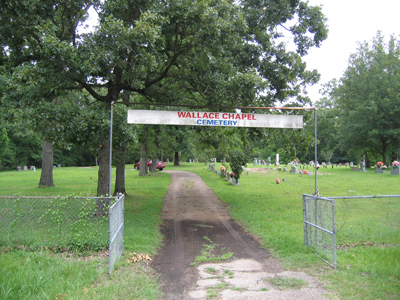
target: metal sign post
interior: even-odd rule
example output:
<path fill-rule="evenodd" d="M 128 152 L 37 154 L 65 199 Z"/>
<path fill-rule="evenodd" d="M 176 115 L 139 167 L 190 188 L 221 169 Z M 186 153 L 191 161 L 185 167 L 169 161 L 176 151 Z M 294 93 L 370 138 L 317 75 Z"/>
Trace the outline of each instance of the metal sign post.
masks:
<path fill-rule="evenodd" d="M 115 101 L 111 102 L 111 109 L 110 126 L 110 133 L 109 158 L 109 192 L 108 196 L 111 197 L 111 182 L 112 164 L 112 141 L 113 123 L 113 108 L 114 102 Z"/>
<path fill-rule="evenodd" d="M 317 166 L 318 152 L 317 153 L 318 149 L 317 143 L 318 145 L 317 134 L 317 111 L 315 107 L 314 111 L 315 119 L 315 195 L 318 196 L 319 194 L 317 186 L 317 170 L 318 170 Z"/>

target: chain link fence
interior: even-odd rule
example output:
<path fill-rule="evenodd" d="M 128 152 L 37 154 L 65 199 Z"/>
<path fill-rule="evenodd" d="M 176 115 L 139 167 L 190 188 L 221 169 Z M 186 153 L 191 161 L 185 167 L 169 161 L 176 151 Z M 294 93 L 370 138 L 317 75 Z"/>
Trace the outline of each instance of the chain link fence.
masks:
<path fill-rule="evenodd" d="M 363 246 L 396 246 L 400 245 L 400 195 L 372 196 L 321 197 L 307 195 L 303 195 L 304 233 L 304 241 L 305 245 L 312 246 L 317 252 L 321 258 L 335 268 L 337 267 L 337 251 L 345 250 L 350 247 Z"/>
<path fill-rule="evenodd" d="M 123 251 L 124 219 L 124 195 L 119 194 L 117 198 L 101 197 L 17 197 L 0 196 L 0 249 L 19 249 L 28 250 L 49 249 L 55 251 L 92 251 L 109 250 L 109 273 L 111 274 L 115 264 L 119 259 Z"/>
<path fill-rule="evenodd" d="M 43 248 L 59 251 L 65 251 L 76 250 L 80 251 L 87 250 L 92 250 L 96 251 L 106 249 L 108 245 L 108 209 L 114 198 L 108 198 L 58 197 L 0 197 L 0 248 L 14 248 L 32 250 Z"/>

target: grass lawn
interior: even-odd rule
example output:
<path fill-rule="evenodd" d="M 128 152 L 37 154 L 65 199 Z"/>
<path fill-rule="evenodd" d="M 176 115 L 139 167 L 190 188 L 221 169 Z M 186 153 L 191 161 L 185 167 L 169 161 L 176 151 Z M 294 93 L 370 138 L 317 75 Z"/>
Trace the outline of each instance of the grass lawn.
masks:
<path fill-rule="evenodd" d="M 333 270 L 323 262 L 307 247 L 303 246 L 303 226 L 302 193 L 313 194 L 315 177 L 273 170 L 262 172 L 250 172 L 239 179 L 240 185 L 234 186 L 210 171 L 204 163 L 183 163 L 176 168 L 170 163 L 165 169 L 190 171 L 199 174 L 207 184 L 229 208 L 231 216 L 244 226 L 247 230 L 259 236 L 263 244 L 290 269 L 300 269 L 320 278 L 327 288 L 335 291 L 339 299 L 400 299 L 400 215 L 382 215 L 390 220 L 395 234 L 389 234 L 390 245 L 382 244 L 382 232 L 369 233 L 375 228 L 380 228 L 380 220 L 373 220 L 377 211 L 399 211 L 400 200 L 379 205 L 379 199 L 358 202 L 359 211 L 347 212 L 345 223 L 338 233 L 338 244 L 347 245 L 338 251 L 338 270 Z M 116 298 L 159 299 L 163 297 L 157 286 L 157 279 L 145 264 L 132 264 L 126 259 L 132 252 L 154 254 L 163 239 L 157 229 L 161 222 L 160 214 L 162 199 L 167 190 L 170 178 L 165 172 L 159 172 L 142 178 L 129 164 L 126 173 L 126 187 L 128 195 L 125 202 L 125 255 L 117 265 L 116 273 L 111 281 L 107 278 L 107 260 L 98 255 L 84 256 L 76 254 L 67 259 L 60 254 L 38 253 L 15 251 L 0 254 L 0 266 L 4 271 L 0 273 L 0 299 L 103 299 Z M 24 195 L 94 195 L 96 191 L 97 168 L 54 168 L 54 188 L 37 189 L 41 171 L 20 171 L 0 172 L 1 195 L 13 195 L 17 193 Z M 373 170 L 359 173 L 344 167 L 331 169 L 319 169 L 318 188 L 322 196 L 343 196 L 400 194 L 400 176 L 390 176 L 388 171 L 384 174 L 375 174 Z M 362 220 L 370 220 L 370 224 L 358 236 L 353 229 Z M 275 184 L 275 178 L 281 179 L 281 184 Z"/>

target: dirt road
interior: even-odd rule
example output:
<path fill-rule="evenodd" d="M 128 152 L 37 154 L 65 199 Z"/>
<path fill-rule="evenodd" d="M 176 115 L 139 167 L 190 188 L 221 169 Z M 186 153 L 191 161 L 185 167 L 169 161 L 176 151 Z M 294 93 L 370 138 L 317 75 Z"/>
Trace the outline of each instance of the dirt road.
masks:
<path fill-rule="evenodd" d="M 172 182 L 164 199 L 164 205 L 162 213 L 164 221 L 162 229 L 165 239 L 164 246 L 153 262 L 153 266 L 160 274 L 165 294 L 164 299 L 176 300 L 203 299 L 314 299 L 326 299 L 326 292 L 322 290 L 316 280 L 304 273 L 283 271 L 277 260 L 269 256 L 268 251 L 262 248 L 231 219 L 225 206 L 199 176 L 193 173 L 177 171 L 166 171 L 172 175 Z"/>

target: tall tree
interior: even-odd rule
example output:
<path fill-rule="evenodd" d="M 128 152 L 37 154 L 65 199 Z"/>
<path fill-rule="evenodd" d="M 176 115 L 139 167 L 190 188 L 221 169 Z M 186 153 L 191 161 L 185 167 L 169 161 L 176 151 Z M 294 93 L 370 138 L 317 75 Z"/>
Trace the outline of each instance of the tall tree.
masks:
<path fill-rule="evenodd" d="M 80 1 L 41 0 L 33 3 L 19 2 L 17 6 L 10 3 L 4 6 L 0 20 L 0 33 L 6 31 L 0 42 L 2 46 L 7 48 L 16 67 L 13 78 L 33 89 L 29 96 L 58 93 L 64 89 L 85 88 L 93 98 L 108 105 L 119 100 L 123 90 L 139 95 L 149 103 L 178 103 L 221 106 L 232 106 L 249 105 L 268 106 L 275 101 L 282 101 L 299 95 L 305 86 L 316 82 L 320 76 L 314 71 L 307 71 L 301 56 L 305 55 L 310 47 L 319 45 L 326 37 L 325 19 L 319 7 L 308 6 L 307 2 L 282 0 L 277 1 L 261 0 L 228 1 L 198 0 L 187 2 L 178 0 L 160 1 L 115 0 L 94 1 L 99 17 L 99 25 L 90 33 L 79 35 L 77 29 L 80 21 L 87 16 L 86 11 L 93 1 Z M 284 28 L 297 44 L 297 53 L 286 50 L 279 28 Z M 107 181 L 106 163 L 105 159 L 99 163 L 99 185 Z M 108 151 L 109 146 L 104 138 L 101 151 Z M 297 20 L 296 24 L 290 27 L 284 25 L 291 20 Z M 39 75 L 29 80 L 25 79 L 32 72 Z M 21 25 L 16 32 L 12 30 L 12 25 Z M 302 102 L 308 102 L 307 98 L 298 98 Z"/>
<path fill-rule="evenodd" d="M 388 162 L 387 155 L 398 149 L 400 145 L 400 121 L 398 117 L 400 110 L 400 43 L 393 35 L 386 44 L 383 36 L 379 31 L 371 44 L 365 42 L 359 45 L 357 53 L 351 55 L 348 67 L 340 81 L 338 87 L 333 90 L 332 95 L 340 112 L 339 125 L 340 140 L 344 148 L 349 150 L 357 148 L 360 156 L 370 153 L 379 153 L 384 163 Z"/>

